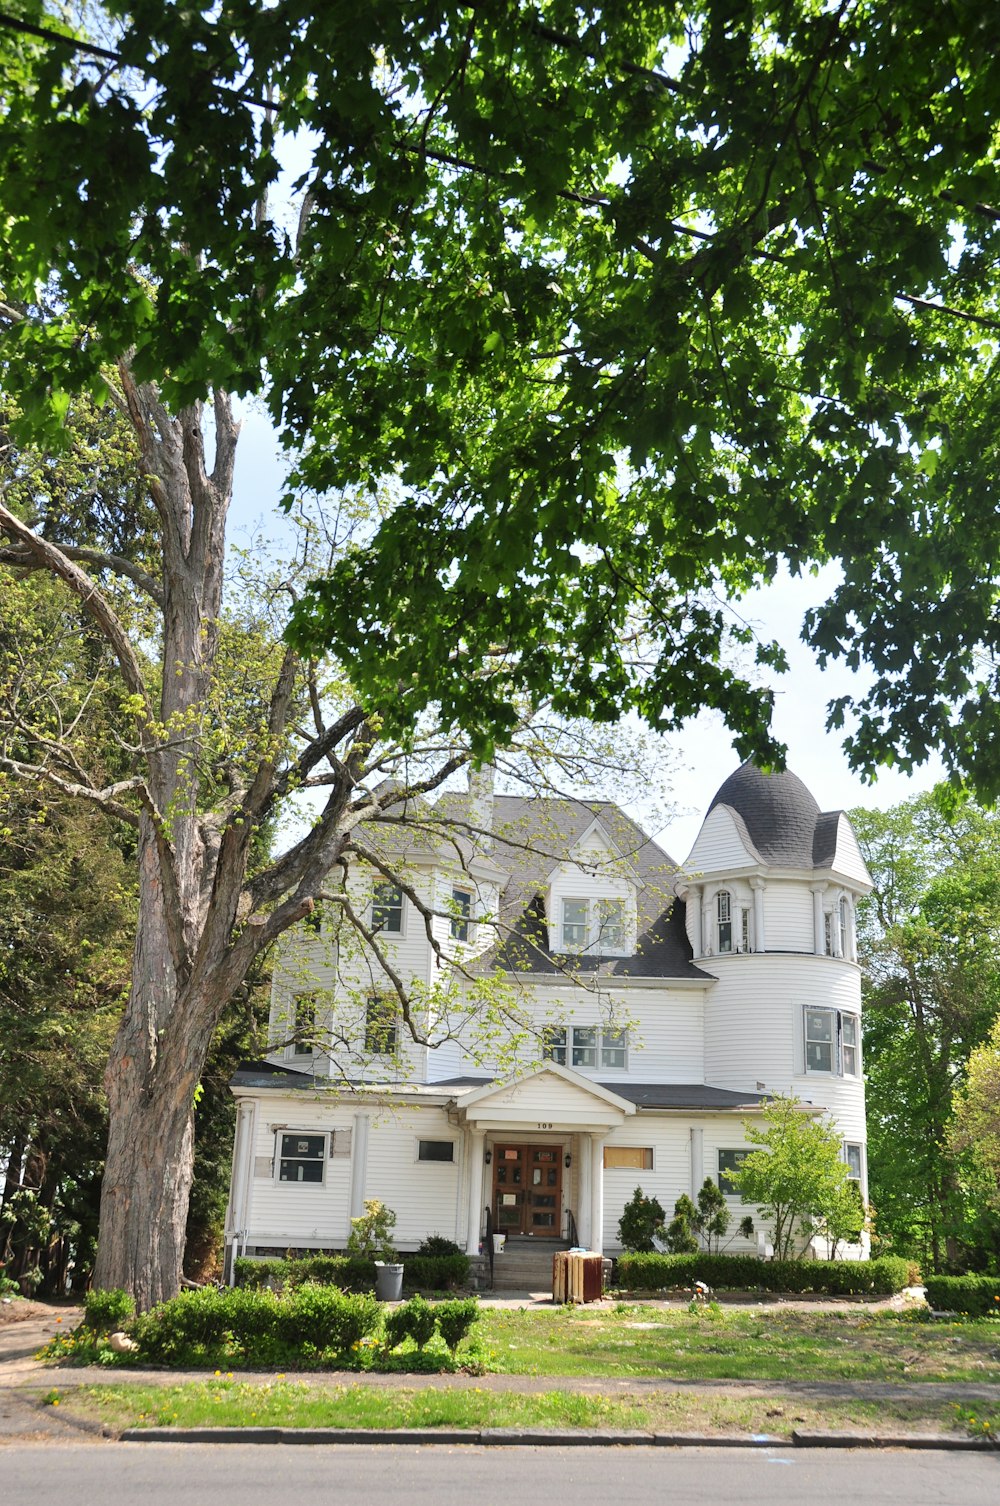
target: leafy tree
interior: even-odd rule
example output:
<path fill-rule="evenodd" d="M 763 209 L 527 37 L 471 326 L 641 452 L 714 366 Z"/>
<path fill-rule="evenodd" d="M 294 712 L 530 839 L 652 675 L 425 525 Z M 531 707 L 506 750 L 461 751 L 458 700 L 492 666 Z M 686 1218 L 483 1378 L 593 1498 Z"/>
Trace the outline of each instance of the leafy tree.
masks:
<path fill-rule="evenodd" d="M 720 1242 L 727 1232 L 731 1221 L 731 1215 L 724 1195 L 714 1180 L 708 1176 L 697 1194 L 697 1226 L 699 1234 L 704 1238 L 708 1249 L 714 1248 L 718 1250 Z"/>
<path fill-rule="evenodd" d="M 797 1099 L 777 1097 L 762 1110 L 762 1123 L 743 1121 L 747 1141 L 761 1148 L 748 1153 L 732 1178 L 738 1184 L 743 1202 L 758 1205 L 764 1218 L 773 1221 L 773 1241 L 776 1259 L 790 1259 L 802 1253 L 796 1243 L 826 1230 L 831 1216 L 841 1230 L 848 1169 L 841 1157 L 840 1136 L 833 1128 L 818 1120 Z"/>
<path fill-rule="evenodd" d="M 73 391 L 98 390 L 126 350 L 137 386 L 157 380 L 165 410 L 176 415 L 215 392 L 263 390 L 308 486 L 322 490 L 402 478 L 396 506 L 360 547 L 317 578 L 295 615 L 298 648 L 334 641 L 366 698 L 405 731 L 429 704 L 474 730 L 480 752 L 512 729 L 510 686 L 470 671 L 503 651 L 515 688 L 609 720 L 634 707 L 656 727 L 674 726 L 705 704 L 721 709 L 744 751 L 767 751 L 768 699 L 731 669 L 721 650 L 732 624 L 712 592 L 739 593 L 777 570 L 838 557 L 844 580 L 805 628 L 820 658 L 866 659 L 874 672 L 849 749 L 861 769 L 888 755 L 908 764 L 938 746 L 949 766 L 996 792 L 998 519 L 989 503 L 997 456 L 997 215 L 991 204 L 999 20 L 992 7 L 883 0 L 638 2 L 623 9 L 553 0 L 472 9 L 449 0 L 355 6 L 234 3 L 218 8 L 120 0 L 87 9 L 80 34 L 38 0 L 14 0 L 5 18 L 0 164 L 7 245 L 8 384 L 21 394 L 26 424 L 60 418 Z M 267 207 L 286 154 L 299 174 L 295 205 Z M 760 645 L 760 660 L 780 665 L 780 648 Z"/>
<path fill-rule="evenodd" d="M 671 1253 L 695 1253 L 699 1247 L 695 1232 L 698 1224 L 698 1211 L 688 1194 L 682 1194 L 675 1203 L 673 1217 L 666 1229 L 666 1241 Z"/>
<path fill-rule="evenodd" d="M 948 1135 L 956 1088 L 960 1088 L 970 1053 L 986 1039 L 1000 1006 L 1000 827 L 995 816 L 944 788 L 884 812 L 856 811 L 851 814 L 876 888 L 859 910 L 859 953 L 864 969 L 865 1068 L 867 1079 L 869 1184 L 879 1234 L 933 1269 L 989 1260 L 997 1247 L 998 1221 L 989 1216 Z"/>
<path fill-rule="evenodd" d="M 967 1062 L 963 1085 L 953 1100 L 954 1116 L 949 1132 L 949 1144 L 954 1152 L 969 1154 L 982 1174 L 982 1185 L 986 1196 L 994 1208 L 1000 1210 L 1000 1016 L 994 1022 L 989 1038 L 971 1052 Z"/>

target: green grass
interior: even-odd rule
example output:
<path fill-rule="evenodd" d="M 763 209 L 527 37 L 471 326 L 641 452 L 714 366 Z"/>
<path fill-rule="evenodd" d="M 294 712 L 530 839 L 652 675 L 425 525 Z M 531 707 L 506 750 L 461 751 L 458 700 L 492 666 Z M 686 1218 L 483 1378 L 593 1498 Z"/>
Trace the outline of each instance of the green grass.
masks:
<path fill-rule="evenodd" d="M 555 1391 L 527 1394 L 492 1392 L 485 1387 L 377 1388 L 362 1384 L 317 1386 L 280 1379 L 249 1381 L 227 1375 L 204 1381 L 158 1386 L 120 1384 L 80 1387 L 50 1392 L 45 1400 L 70 1416 L 102 1423 L 116 1433 L 130 1427 L 263 1426 L 347 1428 L 463 1428 L 502 1427 L 630 1429 L 661 1432 L 767 1434 L 786 1439 L 794 1429 L 860 1429 L 877 1432 L 958 1430 L 981 1434 L 1000 1430 L 1000 1409 L 916 1398 L 902 1401 L 831 1399 L 805 1401 L 776 1394 L 762 1397 L 684 1393 L 609 1398 Z"/>
<path fill-rule="evenodd" d="M 1000 1324 L 994 1319 L 936 1320 L 921 1312 L 896 1314 L 853 1308 L 835 1312 L 727 1309 L 688 1311 L 620 1304 L 616 1309 L 484 1310 L 474 1349 L 484 1369 L 503 1373 L 546 1376 L 645 1377 L 708 1381 L 718 1379 L 1000 1382 Z"/>

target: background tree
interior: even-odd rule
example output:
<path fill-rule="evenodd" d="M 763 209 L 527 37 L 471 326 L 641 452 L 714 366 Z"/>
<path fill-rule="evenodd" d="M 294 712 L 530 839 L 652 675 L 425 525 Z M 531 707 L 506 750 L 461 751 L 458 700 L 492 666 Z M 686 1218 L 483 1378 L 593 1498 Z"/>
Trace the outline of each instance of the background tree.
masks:
<path fill-rule="evenodd" d="M 857 767 L 922 759 L 931 747 L 988 793 L 996 791 L 998 522 L 990 502 L 996 461 L 997 210 L 993 202 L 999 16 L 992 6 L 858 0 L 817 7 L 811 0 L 644 0 L 623 9 L 553 0 L 470 9 L 456 0 L 369 4 L 363 26 L 344 0 L 314 8 L 236 0 L 225 9 L 110 0 L 76 42 L 38 0 L 13 0 L 1 86 L 6 115 L 0 162 L 8 258 L 4 305 L 28 316 L 8 343 L 9 376 L 31 421 L 64 413 L 70 392 L 103 387 L 103 374 L 129 350 L 136 382 L 155 381 L 174 415 L 212 392 L 264 390 L 305 483 L 321 490 L 402 478 L 394 513 L 301 600 L 295 619 L 298 647 L 334 641 L 365 696 L 405 731 L 429 704 L 474 731 L 480 751 L 511 728 L 509 685 L 608 720 L 634 707 L 655 727 L 675 726 L 704 704 L 723 711 L 743 752 L 767 750 L 768 699 L 735 671 L 721 650 L 734 625 L 713 592 L 738 594 L 779 568 L 839 558 L 844 581 L 805 629 L 819 655 L 868 660 L 874 675 L 848 746 Z M 267 208 L 285 153 L 298 175 L 295 204 Z M 508 683 L 467 673 L 500 647 L 508 654 Z M 762 644 L 759 658 L 780 665 L 780 649 Z"/>
<path fill-rule="evenodd" d="M 998 1220 L 988 1214 L 947 1135 L 956 1090 L 960 1087 L 971 1052 L 985 1040 L 1000 1009 L 1000 822 L 973 802 L 943 788 L 883 812 L 857 810 L 851 813 L 876 888 L 859 910 L 859 952 L 864 972 L 864 1043 L 867 1084 L 869 1181 L 878 1232 L 934 1270 L 991 1259 L 997 1248 Z"/>
<path fill-rule="evenodd" d="M 747 1154 L 737 1171 L 730 1174 L 738 1186 L 743 1202 L 757 1205 L 763 1217 L 773 1222 L 773 1242 L 776 1259 L 791 1259 L 804 1253 L 797 1242 L 825 1232 L 831 1214 L 840 1226 L 849 1171 L 841 1156 L 840 1136 L 794 1098 L 775 1098 L 761 1112 L 762 1123 L 744 1121 L 745 1138 L 760 1148 Z"/>
<path fill-rule="evenodd" d="M 963 1085 L 954 1098 L 954 1115 L 949 1134 L 949 1144 L 953 1151 L 969 1155 L 982 1174 L 979 1186 L 995 1209 L 1000 1210 L 1000 1016 L 994 1023 L 989 1038 L 971 1052 L 967 1062 Z"/>

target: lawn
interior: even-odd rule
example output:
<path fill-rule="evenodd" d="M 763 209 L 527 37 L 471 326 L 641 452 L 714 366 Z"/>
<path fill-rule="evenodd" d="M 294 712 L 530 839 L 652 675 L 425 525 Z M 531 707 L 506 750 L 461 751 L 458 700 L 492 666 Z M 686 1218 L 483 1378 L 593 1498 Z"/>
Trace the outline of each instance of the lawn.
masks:
<path fill-rule="evenodd" d="M 345 1428 L 603 1428 L 675 1433 L 767 1435 L 786 1440 L 794 1429 L 842 1429 L 887 1434 L 918 1431 L 998 1432 L 1000 1409 L 919 1397 L 896 1400 L 790 1398 L 778 1392 L 761 1397 L 691 1392 L 607 1397 L 555 1391 L 521 1394 L 450 1383 L 430 1389 L 372 1387 L 362 1383 L 320 1385 L 277 1379 L 245 1380 L 229 1374 L 210 1380 L 158 1386 L 119 1384 L 64 1388 L 50 1392 L 45 1400 L 73 1418 L 101 1423 L 116 1434 L 129 1427 L 262 1426 Z"/>
<path fill-rule="evenodd" d="M 971 1381 L 1000 1383 L 1000 1323 L 996 1318 L 941 1320 L 918 1311 L 897 1314 L 854 1307 L 832 1312 L 733 1309 L 711 1306 L 694 1311 L 619 1304 L 613 1309 L 485 1310 L 474 1340 L 480 1361 L 488 1371 L 522 1375 L 592 1377 L 647 1377 L 681 1380 Z"/>

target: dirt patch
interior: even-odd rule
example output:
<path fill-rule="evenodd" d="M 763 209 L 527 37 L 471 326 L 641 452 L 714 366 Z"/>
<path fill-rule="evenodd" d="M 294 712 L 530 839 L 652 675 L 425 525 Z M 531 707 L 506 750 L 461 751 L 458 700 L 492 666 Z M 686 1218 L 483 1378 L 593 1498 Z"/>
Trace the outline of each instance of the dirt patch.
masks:
<path fill-rule="evenodd" d="M 30 1320 L 61 1317 L 66 1322 L 77 1323 L 81 1314 L 81 1308 L 72 1304 L 55 1304 L 15 1298 L 13 1299 L 0 1299 L 0 1326 Z"/>

